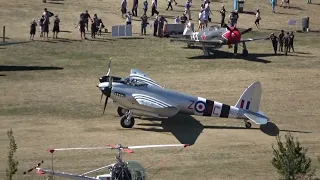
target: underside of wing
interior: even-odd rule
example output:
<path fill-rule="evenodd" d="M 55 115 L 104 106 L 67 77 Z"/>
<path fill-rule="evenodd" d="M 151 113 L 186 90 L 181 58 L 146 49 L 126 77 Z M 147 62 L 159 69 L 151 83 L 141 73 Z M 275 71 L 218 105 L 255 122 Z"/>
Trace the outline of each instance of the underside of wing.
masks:
<path fill-rule="evenodd" d="M 98 179 L 91 177 L 86 176 L 82 176 L 74 174 L 62 172 L 53 171 L 49 169 L 39 168 L 37 168 L 38 174 L 47 174 L 65 178 L 79 180 L 98 180 Z"/>
<path fill-rule="evenodd" d="M 270 38 L 268 37 L 262 37 L 260 38 L 249 38 L 240 40 L 240 42 L 246 42 L 260 40 L 267 40 Z"/>
<path fill-rule="evenodd" d="M 244 113 L 244 117 L 245 116 L 252 121 L 257 124 L 267 124 L 268 120 L 268 118 L 264 116 L 260 115 L 260 116 L 253 114 L 248 113 Z"/>
<path fill-rule="evenodd" d="M 161 86 L 149 77 L 144 73 L 136 69 L 131 69 L 130 76 L 130 78 L 135 79 L 142 82 L 146 83 L 146 84 L 155 86 L 163 88 L 161 87 L 163 86 Z"/>
<path fill-rule="evenodd" d="M 174 42 L 176 41 L 177 42 L 193 43 L 198 43 L 208 45 L 212 45 L 223 44 L 223 41 L 221 40 L 198 40 L 182 39 L 172 39 L 169 41 Z"/>
<path fill-rule="evenodd" d="M 156 98 L 142 94 L 132 94 L 132 95 L 134 98 L 140 105 L 145 107 L 154 113 L 156 113 L 160 115 L 160 116 L 169 117 L 170 117 L 176 114 L 180 111 L 180 108 L 179 108 L 172 103 L 168 101 L 160 100 Z"/>

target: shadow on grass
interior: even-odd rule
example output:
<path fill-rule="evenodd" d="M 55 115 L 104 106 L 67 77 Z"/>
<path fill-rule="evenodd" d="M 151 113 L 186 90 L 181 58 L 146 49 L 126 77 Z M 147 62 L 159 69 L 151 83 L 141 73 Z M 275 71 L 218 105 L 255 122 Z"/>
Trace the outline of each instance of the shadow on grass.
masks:
<path fill-rule="evenodd" d="M 210 56 L 200 56 L 190 57 L 187 59 L 228 59 L 235 58 L 239 59 L 253 62 L 266 63 L 271 63 L 271 61 L 259 58 L 260 57 L 266 57 L 275 56 L 275 54 L 250 54 L 246 57 L 242 57 L 241 54 L 239 54 L 236 56 L 232 53 L 223 51 L 215 50 L 214 49 L 214 54 Z M 203 49 L 200 47 L 195 46 L 191 48 L 198 49 Z"/>
<path fill-rule="evenodd" d="M 31 42 L 33 41 L 22 41 L 20 42 L 0 42 L 0 47 L 3 46 L 11 45 L 18 44 L 22 44 Z"/>
<path fill-rule="evenodd" d="M 179 114 L 175 116 L 167 119 L 159 120 L 161 119 L 146 119 L 149 121 L 160 121 L 162 124 L 152 122 L 148 123 L 142 123 L 136 124 L 143 127 L 134 127 L 130 130 L 139 130 L 144 131 L 159 132 L 161 133 L 166 132 L 170 133 L 175 136 L 175 137 L 180 143 L 187 144 L 194 144 L 201 133 L 202 133 L 203 129 L 221 129 L 240 130 L 240 129 L 249 131 L 254 130 L 259 130 L 265 134 L 269 136 L 277 136 L 280 131 L 288 132 L 307 133 L 312 133 L 304 131 L 286 130 L 280 130 L 274 123 L 270 122 L 264 125 L 261 125 L 260 128 L 251 128 L 249 129 L 245 127 L 221 126 L 204 126 L 200 122 L 190 115 L 185 115 Z M 121 129 L 124 130 L 126 129 Z"/>
<path fill-rule="evenodd" d="M 245 11 L 241 12 L 241 14 L 255 15 L 256 13 L 253 11 Z"/>
<path fill-rule="evenodd" d="M 3 71 L 25 71 L 42 70 L 61 70 L 65 68 L 62 67 L 51 67 L 47 66 L 49 67 L 41 66 L 14 66 L 4 65 L 0 65 L 0 72 Z"/>

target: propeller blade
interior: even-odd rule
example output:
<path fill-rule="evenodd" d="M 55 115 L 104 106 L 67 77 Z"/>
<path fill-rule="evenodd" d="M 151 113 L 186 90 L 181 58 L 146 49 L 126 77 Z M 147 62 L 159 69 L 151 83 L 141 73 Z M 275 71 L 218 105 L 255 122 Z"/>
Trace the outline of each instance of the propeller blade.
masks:
<path fill-rule="evenodd" d="M 101 101 L 103 96 L 103 92 L 101 95 L 100 103 Z"/>
<path fill-rule="evenodd" d="M 104 114 L 108 100 L 108 96 L 107 96 L 105 101 L 103 113 Z"/>
<path fill-rule="evenodd" d="M 109 76 L 109 83 L 108 87 L 111 89 L 112 88 L 112 84 L 113 80 L 112 76 Z"/>
<path fill-rule="evenodd" d="M 228 30 L 231 31 L 232 31 L 228 25 L 227 24 L 225 25 Z"/>
<path fill-rule="evenodd" d="M 111 69 L 111 59 L 110 59 L 108 67 L 108 72 L 107 70 L 106 76 L 109 76 Z"/>
<path fill-rule="evenodd" d="M 251 31 L 252 31 L 252 28 L 249 28 L 241 32 L 241 36 L 242 35 Z"/>

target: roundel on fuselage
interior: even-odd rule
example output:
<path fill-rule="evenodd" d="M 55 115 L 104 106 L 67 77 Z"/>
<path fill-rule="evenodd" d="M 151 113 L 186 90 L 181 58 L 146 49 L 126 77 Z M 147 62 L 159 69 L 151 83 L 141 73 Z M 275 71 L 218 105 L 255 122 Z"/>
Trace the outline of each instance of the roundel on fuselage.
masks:
<path fill-rule="evenodd" d="M 197 101 L 195 104 L 195 111 L 198 113 L 203 113 L 205 109 L 206 105 L 205 106 L 205 102 L 201 101 Z"/>

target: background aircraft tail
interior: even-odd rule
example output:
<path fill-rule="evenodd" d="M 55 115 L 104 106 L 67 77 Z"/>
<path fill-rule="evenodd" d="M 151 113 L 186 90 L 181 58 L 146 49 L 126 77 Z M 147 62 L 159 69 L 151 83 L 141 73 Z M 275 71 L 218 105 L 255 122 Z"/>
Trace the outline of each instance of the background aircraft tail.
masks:
<path fill-rule="evenodd" d="M 246 109 L 253 112 L 258 112 L 259 110 L 261 95 L 261 84 L 260 82 L 256 82 L 254 83 L 253 83 L 245 90 L 236 104 L 235 107 L 239 108 Z"/>
<path fill-rule="evenodd" d="M 191 22 L 188 22 L 185 27 L 184 32 L 183 30 L 183 35 L 190 35 L 194 32 L 193 31 L 191 27 Z"/>

